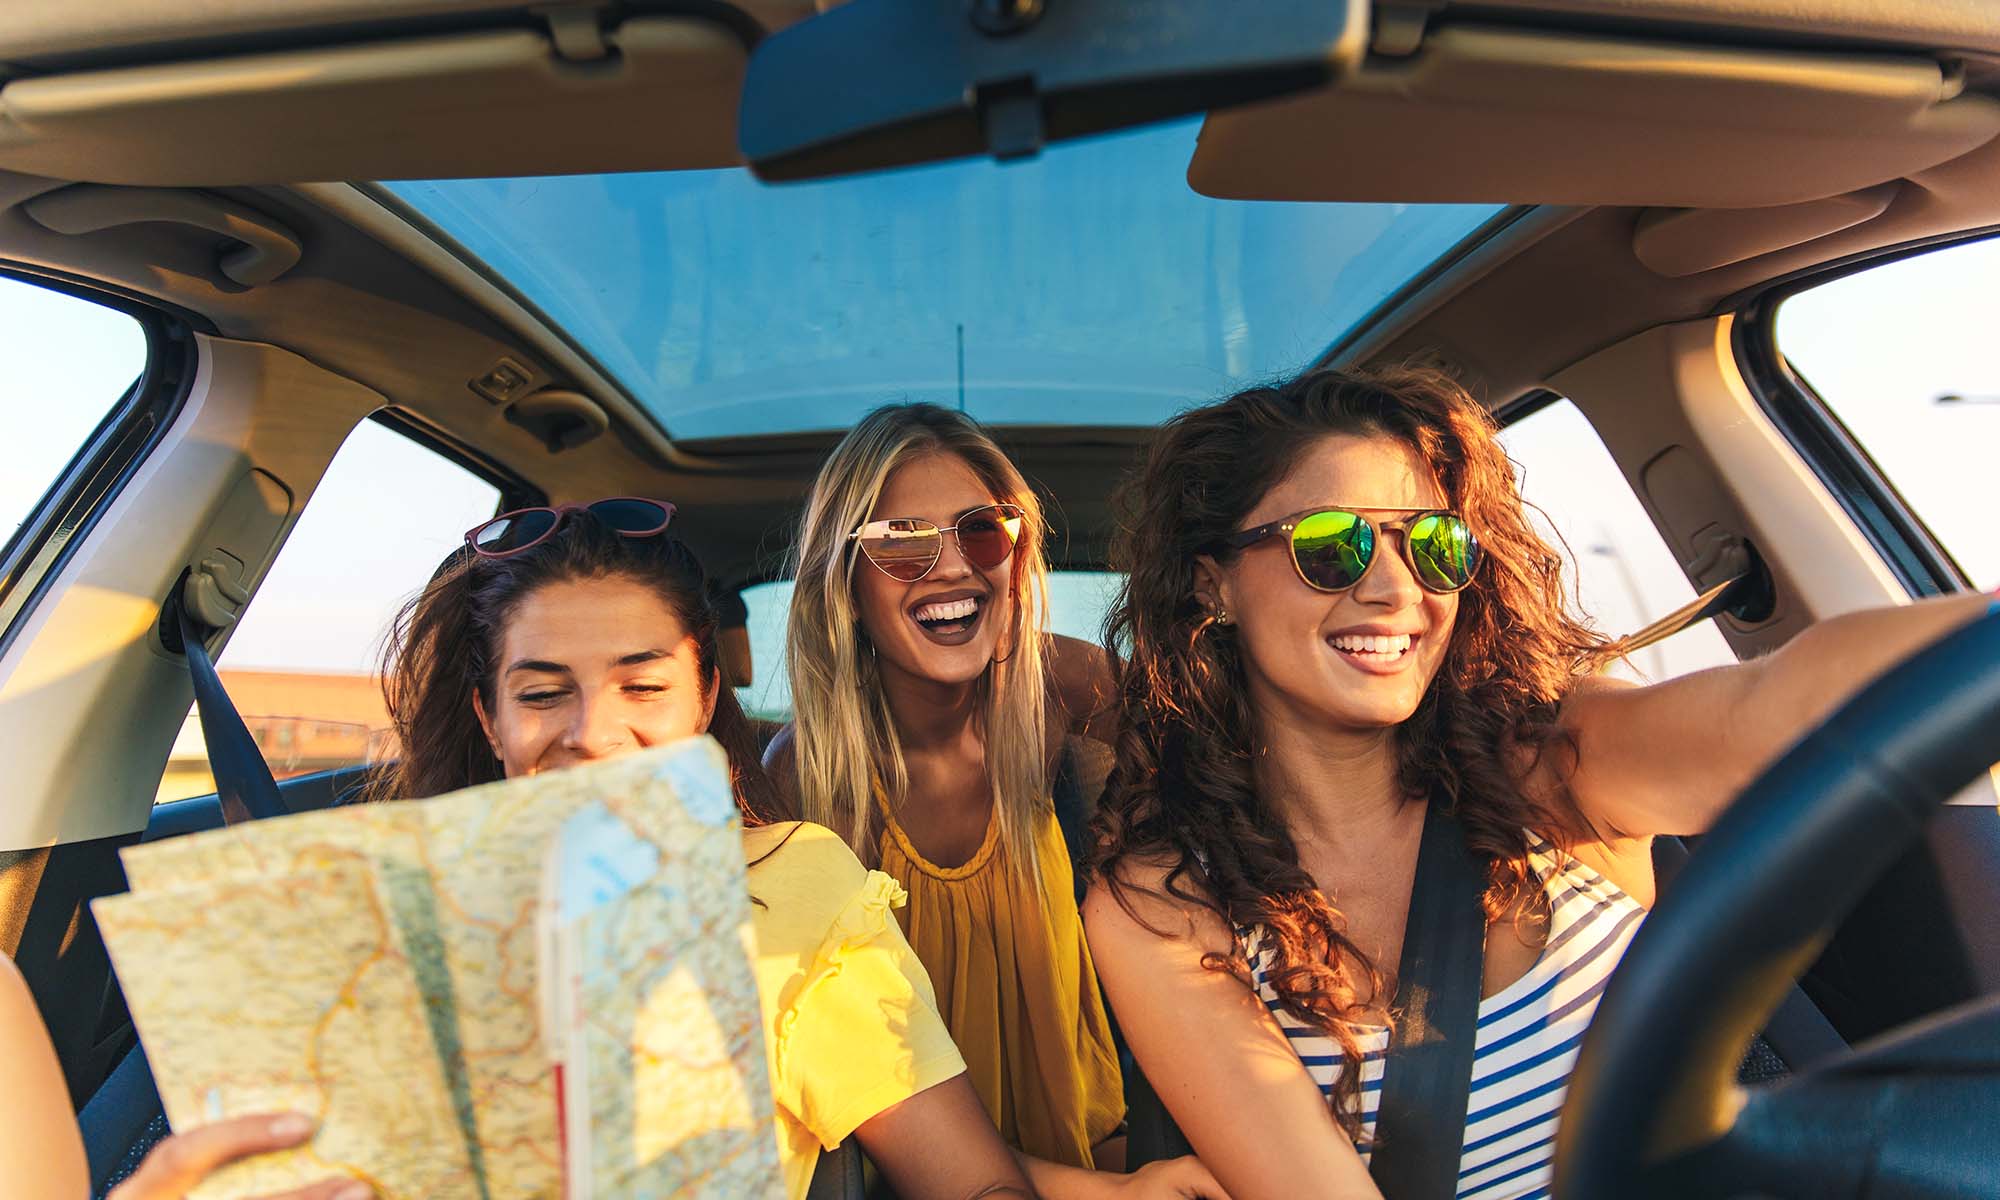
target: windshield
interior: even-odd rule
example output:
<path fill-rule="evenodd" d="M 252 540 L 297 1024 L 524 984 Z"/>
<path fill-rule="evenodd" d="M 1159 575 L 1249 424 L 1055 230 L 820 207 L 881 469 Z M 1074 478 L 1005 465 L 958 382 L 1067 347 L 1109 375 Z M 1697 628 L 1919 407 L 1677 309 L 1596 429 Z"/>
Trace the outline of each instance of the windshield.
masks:
<path fill-rule="evenodd" d="M 567 177 L 395 183 L 387 188 L 519 290 L 620 380 L 677 440 L 838 429 L 889 400 L 924 399 L 963 408 L 988 424 L 1147 425 L 1244 383 L 1302 367 L 1391 293 L 1501 210 L 1492 206 L 1270 203 L 1208 200 L 1184 182 L 1199 123 L 1182 122 L 1050 149 L 1026 163 L 963 162 L 822 182 L 765 186 L 740 169 Z"/>

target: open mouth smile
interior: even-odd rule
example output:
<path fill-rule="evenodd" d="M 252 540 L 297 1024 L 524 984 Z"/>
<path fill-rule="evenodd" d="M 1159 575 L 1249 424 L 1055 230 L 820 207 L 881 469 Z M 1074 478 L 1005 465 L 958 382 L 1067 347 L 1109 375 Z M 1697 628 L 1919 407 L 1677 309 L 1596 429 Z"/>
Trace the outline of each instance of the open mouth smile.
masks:
<path fill-rule="evenodd" d="M 958 645 L 970 640 L 975 633 L 985 613 L 987 598 L 971 593 L 957 593 L 929 599 L 908 609 L 909 616 L 929 640 L 944 645 Z"/>
<path fill-rule="evenodd" d="M 1387 674 L 1396 672 L 1413 660 L 1412 651 L 1422 635 L 1402 634 L 1371 634 L 1345 633 L 1327 637 L 1327 644 L 1346 661 L 1370 673 Z"/>

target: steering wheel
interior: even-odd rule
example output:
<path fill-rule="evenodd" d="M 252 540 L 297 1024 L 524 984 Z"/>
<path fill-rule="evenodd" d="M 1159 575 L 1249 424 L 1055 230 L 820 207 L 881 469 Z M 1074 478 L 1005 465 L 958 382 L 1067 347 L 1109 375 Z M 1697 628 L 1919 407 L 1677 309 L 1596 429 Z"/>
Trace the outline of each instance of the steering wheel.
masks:
<path fill-rule="evenodd" d="M 1916 842 L 1937 807 L 2000 760 L 2000 613 L 1954 632 L 1874 682 L 1755 781 L 1716 824 L 1637 935 L 1606 991 L 1574 1070 L 1558 1137 L 1554 1178 L 1559 1200 L 1656 1197 L 1907 1198 L 1989 1196 L 2000 1190 L 2000 996 L 1990 996 L 1916 1022 L 1808 1072 L 1769 1086 L 1741 1089 L 1734 1075 L 1745 1048 L 1871 884 Z"/>

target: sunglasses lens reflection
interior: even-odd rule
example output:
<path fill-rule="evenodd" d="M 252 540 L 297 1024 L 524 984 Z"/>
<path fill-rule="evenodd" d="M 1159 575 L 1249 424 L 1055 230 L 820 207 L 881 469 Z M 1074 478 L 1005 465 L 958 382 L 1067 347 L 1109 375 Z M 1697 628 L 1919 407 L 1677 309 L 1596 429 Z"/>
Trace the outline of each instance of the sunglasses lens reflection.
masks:
<path fill-rule="evenodd" d="M 493 520 L 476 532 L 472 540 L 476 549 L 486 554 L 503 554 L 523 548 L 546 536 L 553 528 L 558 518 L 557 513 L 544 509 L 534 509 L 512 514 Z"/>
<path fill-rule="evenodd" d="M 914 582 L 928 573 L 941 554 L 942 534 L 937 526 L 926 521 L 899 519 L 881 523 L 860 540 L 862 550 L 874 565 L 893 578 L 906 582 Z"/>
<path fill-rule="evenodd" d="M 1357 514 L 1338 510 L 1328 510 L 1309 515 L 1300 521 L 1292 532 L 1292 551 L 1301 574 L 1311 585 L 1322 590 L 1337 591 L 1351 587 L 1360 580 L 1375 552 L 1374 528 Z"/>
<path fill-rule="evenodd" d="M 1420 583 L 1434 592 L 1452 592 L 1464 588 L 1470 581 L 1477 567 L 1480 553 L 1479 545 L 1463 518 L 1448 514 L 1432 514 L 1411 525 L 1407 533 L 1410 556 Z"/>
<path fill-rule="evenodd" d="M 982 570 L 990 570 L 1002 564 L 1014 551 L 1024 520 L 1017 510 L 997 506 L 968 514 L 958 522 L 958 538 L 963 553 L 972 565 Z"/>

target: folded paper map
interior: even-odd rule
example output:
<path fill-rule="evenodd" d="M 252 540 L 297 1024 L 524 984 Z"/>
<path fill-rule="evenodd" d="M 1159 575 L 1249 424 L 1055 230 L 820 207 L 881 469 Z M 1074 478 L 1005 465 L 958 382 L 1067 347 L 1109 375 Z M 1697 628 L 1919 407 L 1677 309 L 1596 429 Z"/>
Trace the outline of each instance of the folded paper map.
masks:
<path fill-rule="evenodd" d="M 601 764 L 479 787 L 427 801 L 336 808 L 141 845 L 123 852 L 132 892 L 93 904 L 174 1128 L 255 1112 L 296 1108 L 322 1122 L 308 1146 L 226 1168 L 194 1195 L 202 1200 L 259 1196 L 335 1175 L 367 1180 L 385 1197 L 556 1197 L 564 1192 L 576 1196 L 781 1196 L 757 992 L 748 959 L 751 937 L 741 837 L 724 757 L 711 739 L 699 738 Z M 556 1062 L 570 1063 L 561 1120 Z"/>

